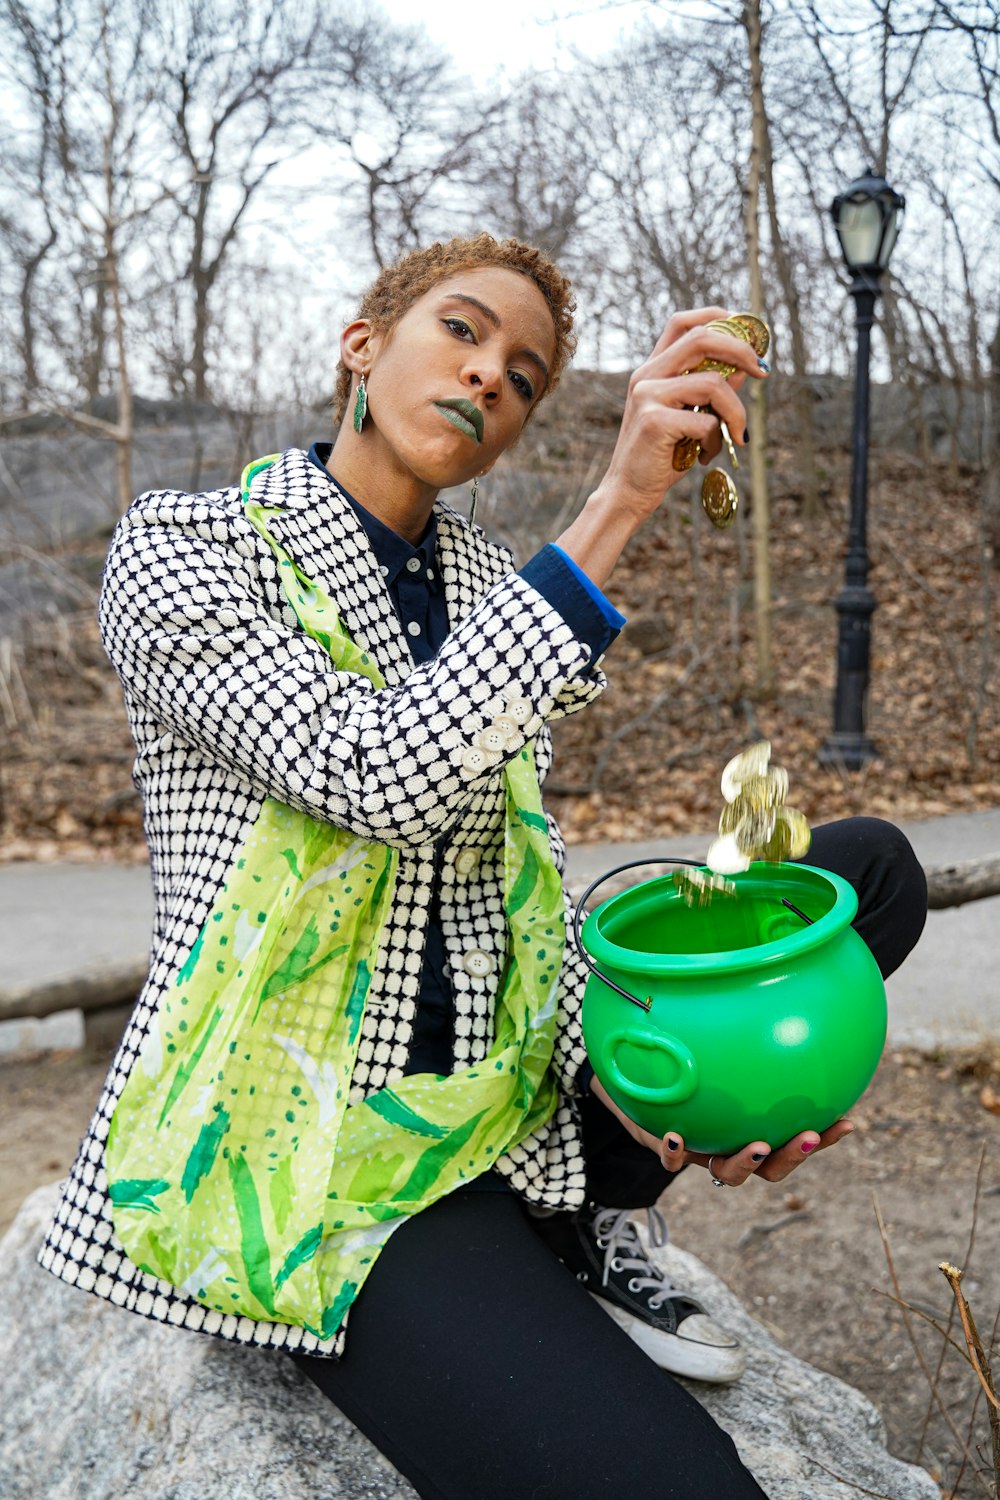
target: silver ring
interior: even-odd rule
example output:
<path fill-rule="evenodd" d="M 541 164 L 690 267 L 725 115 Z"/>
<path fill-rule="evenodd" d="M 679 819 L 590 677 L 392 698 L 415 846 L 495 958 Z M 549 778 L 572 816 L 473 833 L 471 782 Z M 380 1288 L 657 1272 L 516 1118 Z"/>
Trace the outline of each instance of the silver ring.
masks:
<path fill-rule="evenodd" d="M 713 1186 L 721 1188 L 725 1188 L 729 1185 L 718 1178 L 715 1174 L 712 1164 L 715 1156 L 711 1155 L 708 1160 L 708 1169 L 710 1173 L 710 1178 Z"/>

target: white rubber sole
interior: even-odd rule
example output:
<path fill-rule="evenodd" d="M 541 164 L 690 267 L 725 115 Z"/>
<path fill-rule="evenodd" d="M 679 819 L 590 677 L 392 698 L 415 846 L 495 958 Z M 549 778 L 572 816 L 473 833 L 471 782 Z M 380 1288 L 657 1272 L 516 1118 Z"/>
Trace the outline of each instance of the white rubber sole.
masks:
<path fill-rule="evenodd" d="M 744 1373 L 746 1362 L 744 1349 L 706 1314 L 691 1314 L 679 1325 L 686 1333 L 669 1334 L 657 1329 L 592 1292 L 592 1297 L 613 1320 L 621 1327 L 655 1364 L 673 1374 L 707 1383 L 722 1384 L 732 1383 Z"/>

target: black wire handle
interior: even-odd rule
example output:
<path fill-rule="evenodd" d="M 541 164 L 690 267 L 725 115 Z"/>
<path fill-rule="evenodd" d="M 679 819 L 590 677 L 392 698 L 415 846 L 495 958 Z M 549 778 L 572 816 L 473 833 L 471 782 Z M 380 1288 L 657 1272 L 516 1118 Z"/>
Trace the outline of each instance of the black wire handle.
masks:
<path fill-rule="evenodd" d="M 590 883 L 579 900 L 575 910 L 573 928 L 577 950 L 589 971 L 621 996 L 648 1013 L 652 1005 L 652 997 L 642 1000 L 621 987 L 601 971 L 591 959 L 582 942 L 581 929 L 585 904 L 589 896 L 598 886 L 614 876 L 628 870 L 656 864 L 674 864 L 703 869 L 703 862 L 686 858 L 665 856 L 658 859 L 627 862 L 602 874 Z M 809 926 L 814 921 L 785 898 L 780 902 Z"/>
<path fill-rule="evenodd" d="M 614 876 L 627 870 L 657 864 L 674 864 L 702 868 L 702 862 L 685 858 L 665 856 L 659 859 L 634 861 L 623 864 L 604 873 L 591 882 L 577 903 L 573 925 L 574 937 L 578 951 L 588 969 L 606 985 L 648 1014 L 652 1004 L 652 997 L 642 1000 L 624 989 L 601 972 L 585 950 L 581 937 L 581 929 L 585 904 L 590 895 L 598 886 Z"/>

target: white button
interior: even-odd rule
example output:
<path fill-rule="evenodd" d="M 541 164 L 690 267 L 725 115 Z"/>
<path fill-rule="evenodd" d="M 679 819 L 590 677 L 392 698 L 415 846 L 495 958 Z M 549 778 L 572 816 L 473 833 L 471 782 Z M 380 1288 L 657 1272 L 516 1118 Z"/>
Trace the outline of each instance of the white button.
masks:
<path fill-rule="evenodd" d="M 466 952 L 463 961 L 463 966 L 466 973 L 473 977 L 482 978 L 492 973 L 496 966 L 494 959 L 482 949 L 471 949 Z"/>
<path fill-rule="evenodd" d="M 426 571 L 426 576 L 429 581 L 433 581 L 434 577 L 434 573 L 433 569 L 429 568 Z"/>
<path fill-rule="evenodd" d="M 389 574 L 389 570 L 388 566 L 381 566 L 381 572 L 384 578 L 388 578 Z"/>
<path fill-rule="evenodd" d="M 507 736 L 499 729 L 493 725 L 482 730 L 476 737 L 476 744 L 486 751 L 497 753 L 503 752 L 506 745 Z"/>
<path fill-rule="evenodd" d="M 505 709 L 506 714 L 513 718 L 518 725 L 524 724 L 532 715 L 533 710 L 531 702 L 525 698 L 513 697 L 507 701 Z"/>
<path fill-rule="evenodd" d="M 408 634 L 412 637 L 420 636 L 421 631 L 421 626 L 415 621 L 410 621 L 406 627 Z"/>
<path fill-rule="evenodd" d="M 497 754 L 475 746 L 469 746 L 462 752 L 461 763 L 466 771 L 472 774 L 478 774 L 497 764 L 500 758 Z"/>
<path fill-rule="evenodd" d="M 457 873 L 464 876 L 472 874 L 477 869 L 480 862 L 480 854 L 478 850 L 473 848 L 466 848 L 459 851 L 455 857 L 454 866 Z"/>
<path fill-rule="evenodd" d="M 507 740 L 519 735 L 519 723 L 509 714 L 503 713 L 496 716 L 492 721 L 493 727 L 501 732 Z"/>
<path fill-rule="evenodd" d="M 405 565 L 408 572 L 414 573 L 418 572 L 421 566 L 421 562 L 419 558 L 415 556 L 408 559 Z"/>

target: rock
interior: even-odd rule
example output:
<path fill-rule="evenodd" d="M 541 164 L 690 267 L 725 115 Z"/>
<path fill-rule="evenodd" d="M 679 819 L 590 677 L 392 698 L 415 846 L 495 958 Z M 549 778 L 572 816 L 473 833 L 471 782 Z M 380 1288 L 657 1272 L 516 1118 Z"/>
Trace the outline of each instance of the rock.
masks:
<path fill-rule="evenodd" d="M 312 1387 L 285 1356 L 229 1346 L 221 1341 L 156 1325 L 64 1285 L 37 1266 L 34 1255 L 58 1194 L 55 1185 L 32 1193 L 0 1247 L 0 1494 L 10 1500 L 272 1500 L 412 1500 L 414 1492 L 379 1453 Z M 745 1378 L 732 1389 L 691 1388 L 729 1432 L 772 1500 L 855 1500 L 860 1490 L 898 1500 L 940 1500 L 940 1492 L 925 1472 L 889 1457 L 879 1414 L 857 1391 L 789 1356 L 742 1308 L 734 1296 L 693 1257 L 671 1247 L 658 1253 L 670 1274 L 703 1295 L 748 1345 L 749 1365 Z"/>
<path fill-rule="evenodd" d="M 734 1294 L 693 1255 L 670 1245 L 653 1253 L 671 1280 L 689 1290 L 711 1308 L 713 1314 L 739 1337 L 747 1352 L 747 1370 L 741 1380 L 726 1388 L 690 1384 L 691 1391 L 733 1439 L 742 1458 L 772 1500 L 857 1500 L 860 1493 L 896 1500 L 942 1500 L 941 1491 L 925 1470 L 892 1457 L 887 1450 L 884 1423 L 878 1410 L 855 1388 L 789 1354 L 742 1306 Z M 640 1222 L 639 1231 L 648 1251 L 650 1245 Z"/>
<path fill-rule="evenodd" d="M 32 1193 L 0 1246 L 3 1303 L 0 1309 L 0 1490 L 3 1500 L 302 1500 L 413 1500 L 414 1491 L 360 1433 L 313 1387 L 286 1356 L 231 1346 L 219 1340 L 153 1323 L 65 1285 L 38 1266 L 34 1257 L 57 1198 L 55 1186 Z"/>

